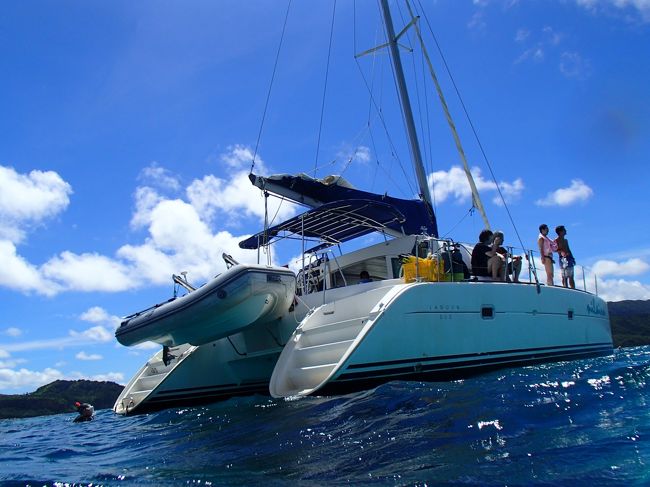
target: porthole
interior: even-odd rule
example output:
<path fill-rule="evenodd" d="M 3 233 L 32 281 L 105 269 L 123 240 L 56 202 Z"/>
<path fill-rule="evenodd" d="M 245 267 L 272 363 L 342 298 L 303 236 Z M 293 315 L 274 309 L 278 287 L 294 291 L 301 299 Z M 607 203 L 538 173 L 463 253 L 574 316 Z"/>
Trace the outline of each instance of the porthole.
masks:
<path fill-rule="evenodd" d="M 481 315 L 483 319 L 493 319 L 494 317 L 494 308 L 490 306 L 483 306 L 481 310 Z"/>

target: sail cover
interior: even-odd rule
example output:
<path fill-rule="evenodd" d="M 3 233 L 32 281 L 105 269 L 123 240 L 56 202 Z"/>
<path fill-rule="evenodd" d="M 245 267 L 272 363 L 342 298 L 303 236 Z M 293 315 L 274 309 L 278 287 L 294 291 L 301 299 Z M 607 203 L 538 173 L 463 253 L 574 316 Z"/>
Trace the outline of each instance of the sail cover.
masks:
<path fill-rule="evenodd" d="M 398 226 L 405 222 L 405 216 L 395 207 L 385 202 L 362 199 L 353 199 L 344 201 L 336 201 L 322 205 L 250 237 L 239 243 L 240 247 L 246 249 L 256 249 L 271 242 L 284 238 L 289 238 L 293 235 L 302 235 L 306 238 L 316 240 L 322 243 L 318 248 L 334 245 L 362 236 L 375 231 L 380 231 L 388 226 Z"/>
<path fill-rule="evenodd" d="M 266 177 L 258 176 L 251 173 L 249 178 L 253 184 L 263 190 L 313 208 L 317 208 L 328 203 L 355 200 L 364 200 L 384 203 L 398 210 L 404 217 L 403 221 L 388 223 L 384 223 L 386 227 L 404 234 L 420 234 L 424 230 L 428 235 L 438 237 L 437 223 L 433 210 L 430 205 L 421 200 L 411 200 L 396 198 L 390 196 L 368 192 L 354 188 L 349 183 L 339 176 L 329 176 L 323 179 L 316 179 L 304 174 L 293 175 L 283 174 Z"/>

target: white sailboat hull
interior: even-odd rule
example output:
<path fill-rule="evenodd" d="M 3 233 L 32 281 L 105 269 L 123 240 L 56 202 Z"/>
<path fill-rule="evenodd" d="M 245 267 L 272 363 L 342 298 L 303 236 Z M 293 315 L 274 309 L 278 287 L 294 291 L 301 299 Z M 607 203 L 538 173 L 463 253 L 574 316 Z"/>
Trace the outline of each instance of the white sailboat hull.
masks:
<path fill-rule="evenodd" d="M 297 395 L 338 393 L 362 389 L 391 380 L 445 380 L 466 377 L 497 368 L 611 354 L 612 342 L 606 305 L 602 299 L 586 292 L 541 286 L 538 294 L 536 285 L 486 282 L 454 282 L 404 284 L 402 280 L 395 279 L 330 290 L 305 296 L 302 304 L 271 325 L 258 325 L 231 336 L 202 345 L 176 366 L 170 365 L 171 372 L 139 400 L 138 407 L 115 412 L 129 413 L 211 401 L 255 393 L 284 397 Z M 306 305 L 315 310 L 309 315 Z"/>
<path fill-rule="evenodd" d="M 447 380 L 467 376 L 501 367 L 610 354 L 612 350 L 612 340 L 605 302 L 592 294 L 562 288 L 540 287 L 539 294 L 535 285 L 475 282 L 441 283 L 401 284 L 385 289 L 385 293 L 368 293 L 351 300 L 341 300 L 333 307 L 323 306 L 303 322 L 282 352 L 270 383 L 270 393 L 277 397 L 339 392 L 364 388 L 393 379 L 416 380 Z"/>

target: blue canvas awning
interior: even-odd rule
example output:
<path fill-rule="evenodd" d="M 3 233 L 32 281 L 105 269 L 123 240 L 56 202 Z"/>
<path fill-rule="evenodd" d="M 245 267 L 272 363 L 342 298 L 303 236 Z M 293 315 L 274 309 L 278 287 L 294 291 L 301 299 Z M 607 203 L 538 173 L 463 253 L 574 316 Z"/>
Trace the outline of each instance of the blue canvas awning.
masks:
<path fill-rule="evenodd" d="M 405 221 L 404 215 L 394 206 L 384 202 L 365 199 L 351 199 L 342 201 L 336 201 L 322 205 L 270 228 L 265 232 L 260 232 L 239 243 L 240 247 L 244 249 L 256 249 L 266 244 L 285 238 L 291 238 L 292 235 L 301 236 L 321 243 L 320 247 L 335 245 L 377 231 L 381 231 L 389 226 L 393 228 L 398 227 Z"/>
<path fill-rule="evenodd" d="M 312 178 L 304 174 L 294 175 L 283 174 L 265 177 L 250 174 L 249 178 L 253 184 L 263 190 L 313 208 L 317 208 L 332 202 L 363 200 L 386 203 L 397 209 L 404 217 L 404 221 L 387 223 L 386 227 L 399 233 L 414 234 L 420 234 L 424 228 L 427 234 L 437 237 L 438 233 L 436 220 L 433 210 L 429 204 L 419 199 L 401 199 L 382 194 L 373 193 L 353 188 L 349 183 L 338 176 L 329 176 L 321 180 Z"/>

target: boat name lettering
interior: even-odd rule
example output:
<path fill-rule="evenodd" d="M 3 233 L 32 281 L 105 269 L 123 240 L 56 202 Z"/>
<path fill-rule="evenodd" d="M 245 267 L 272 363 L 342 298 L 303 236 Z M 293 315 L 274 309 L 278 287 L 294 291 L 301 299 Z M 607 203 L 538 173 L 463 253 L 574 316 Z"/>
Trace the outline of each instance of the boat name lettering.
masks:
<path fill-rule="evenodd" d="M 446 304 L 442 304 L 438 305 L 434 305 L 433 309 L 436 311 L 441 311 L 460 310 L 460 305 Z"/>
<path fill-rule="evenodd" d="M 606 316 L 606 312 L 604 307 L 593 298 L 589 304 L 587 306 L 587 313 L 595 315 Z"/>

